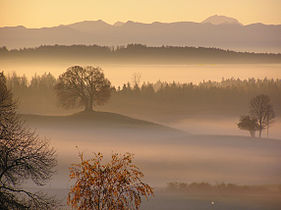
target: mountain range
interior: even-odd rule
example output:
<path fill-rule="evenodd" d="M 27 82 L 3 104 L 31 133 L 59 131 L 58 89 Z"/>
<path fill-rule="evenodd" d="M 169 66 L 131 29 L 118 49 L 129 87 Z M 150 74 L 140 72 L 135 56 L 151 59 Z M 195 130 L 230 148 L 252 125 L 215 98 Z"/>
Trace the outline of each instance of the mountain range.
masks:
<path fill-rule="evenodd" d="M 241 24 L 238 20 L 228 17 L 215 15 L 208 18 L 201 23 L 191 22 L 178 22 L 168 23 L 154 22 L 149 24 L 130 21 L 124 22 L 117 22 L 114 24 L 108 24 L 102 20 L 92 21 L 86 21 L 65 25 L 61 25 L 53 27 L 33 28 L 27 28 L 23 26 L 7 27 L 0 27 L 0 46 L 5 46 L 10 49 L 17 48 L 36 47 L 42 45 L 68 45 L 79 44 L 90 45 L 94 44 L 111 46 L 124 45 L 134 43 L 145 44 L 151 46 L 160 46 L 164 45 L 177 46 L 213 47 L 241 51 L 266 52 L 281 52 L 281 25 L 268 25 L 260 23 L 245 25 Z"/>

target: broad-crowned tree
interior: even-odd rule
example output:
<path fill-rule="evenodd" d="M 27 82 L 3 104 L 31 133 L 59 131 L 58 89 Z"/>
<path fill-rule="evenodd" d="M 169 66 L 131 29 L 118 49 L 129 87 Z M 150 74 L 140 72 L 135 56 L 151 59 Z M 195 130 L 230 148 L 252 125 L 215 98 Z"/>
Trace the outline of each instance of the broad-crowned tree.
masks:
<path fill-rule="evenodd" d="M 58 82 L 55 87 L 60 104 L 64 107 L 67 108 L 84 107 L 85 111 L 92 111 L 94 105 L 102 105 L 107 102 L 111 95 L 111 84 L 109 80 L 105 78 L 104 74 L 99 67 L 86 66 L 88 67 L 73 66 L 68 68 L 66 72 L 59 76 Z"/>

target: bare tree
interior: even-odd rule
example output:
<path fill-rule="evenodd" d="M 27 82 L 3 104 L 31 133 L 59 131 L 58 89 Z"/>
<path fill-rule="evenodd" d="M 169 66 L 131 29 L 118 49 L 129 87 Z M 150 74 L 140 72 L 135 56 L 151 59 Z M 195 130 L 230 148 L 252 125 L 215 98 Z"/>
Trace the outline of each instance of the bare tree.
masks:
<path fill-rule="evenodd" d="M 111 84 L 109 80 L 105 78 L 104 74 L 99 67 L 86 66 L 88 67 L 73 66 L 68 68 L 66 72 L 59 76 L 58 82 L 55 87 L 56 92 L 60 102 L 63 107 L 68 108 L 80 107 L 84 107 L 85 111 L 92 111 L 94 105 L 102 105 L 107 102 L 110 97 L 111 93 Z"/>
<path fill-rule="evenodd" d="M 273 120 L 275 117 L 275 113 L 273 109 L 273 107 L 274 106 L 270 105 L 267 110 L 266 120 L 265 125 L 266 123 L 267 135 L 268 138 L 269 134 L 269 129 L 270 125 L 273 121 Z"/>
<path fill-rule="evenodd" d="M 257 120 L 256 118 L 252 118 L 248 115 L 244 115 L 240 117 L 240 120 L 238 124 L 237 123 L 238 128 L 243 129 L 241 130 L 246 130 L 250 132 L 251 137 L 255 137 L 255 131 L 259 129 L 258 122 L 257 124 Z"/>
<path fill-rule="evenodd" d="M 0 75 L 0 209 L 49 209 L 55 206 L 56 202 L 52 199 L 41 193 L 34 193 L 26 190 L 21 187 L 23 181 L 31 179 L 36 185 L 43 186 L 50 178 L 54 172 L 54 168 L 56 165 L 55 150 L 49 146 L 48 141 L 40 138 L 32 131 L 24 126 L 23 122 L 16 113 L 15 107 L 15 103 L 13 102 L 11 93 L 6 89 L 6 81 L 2 72 Z"/>
<path fill-rule="evenodd" d="M 134 73 L 132 76 L 132 83 L 134 87 L 136 86 L 140 86 L 141 77 L 141 73 Z"/>
<path fill-rule="evenodd" d="M 250 102 L 250 113 L 252 117 L 257 119 L 259 133 L 259 137 L 261 138 L 262 132 L 262 130 L 266 128 L 269 129 L 270 123 L 272 123 L 272 120 L 275 116 L 272 104 L 270 99 L 269 96 L 262 94 L 253 98 Z"/>

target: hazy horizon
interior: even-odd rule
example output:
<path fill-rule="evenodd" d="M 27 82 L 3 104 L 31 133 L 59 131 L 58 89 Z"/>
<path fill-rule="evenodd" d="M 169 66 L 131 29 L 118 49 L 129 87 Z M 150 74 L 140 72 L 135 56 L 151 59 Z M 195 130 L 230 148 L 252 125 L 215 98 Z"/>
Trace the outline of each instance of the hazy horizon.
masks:
<path fill-rule="evenodd" d="M 36 75 L 42 75 L 45 73 L 50 73 L 57 77 L 69 67 L 75 65 L 79 65 L 83 66 L 92 65 L 100 67 L 115 87 L 122 86 L 127 83 L 132 81 L 132 76 L 136 73 L 140 74 L 140 84 L 147 82 L 155 83 L 158 81 L 166 82 L 189 83 L 198 84 L 204 81 L 214 81 L 219 82 L 225 79 L 238 79 L 245 80 L 253 78 L 258 79 L 262 79 L 266 78 L 270 79 L 281 78 L 281 64 L 208 64 L 172 65 L 174 64 L 166 65 L 156 65 L 118 64 L 100 64 L 80 62 L 81 63 L 52 63 L 54 64 L 46 63 L 20 63 L 3 63 L 1 70 L 8 75 L 12 76 L 14 72 L 21 76 L 25 75 L 30 80 Z"/>
<path fill-rule="evenodd" d="M 214 14 L 207 17 L 206 17 L 201 20 L 195 21 L 187 19 L 178 20 L 170 21 L 165 21 L 153 20 L 146 22 L 138 21 L 133 19 L 129 19 L 122 21 L 118 20 L 118 19 L 112 22 L 109 22 L 105 20 L 100 18 L 96 19 L 83 19 L 72 22 L 66 23 L 59 23 L 52 25 L 31 26 L 27 25 L 20 24 L 8 25 L 0 25 L 0 28 L 11 27 L 18 27 L 22 26 L 29 29 L 36 29 L 49 28 L 62 26 L 76 24 L 80 23 L 95 22 L 102 22 L 109 25 L 117 27 L 121 26 L 121 25 L 129 22 L 148 25 L 148 24 L 159 23 L 165 24 L 178 23 L 185 23 L 183 22 L 192 23 L 199 23 L 197 24 L 203 23 L 207 23 L 206 20 L 213 17 L 223 17 L 232 19 L 237 20 L 240 24 L 245 26 L 250 25 L 256 24 L 273 25 L 281 25 L 281 19 L 280 22 L 272 23 L 268 23 L 259 21 L 255 21 L 244 24 L 240 22 L 237 18 L 219 14 Z M 215 25 L 223 24 L 224 23 L 211 23 Z M 229 24 L 233 24 L 235 23 L 231 23 Z"/>
<path fill-rule="evenodd" d="M 234 0 L 228 1 L 216 0 L 211 2 L 204 0 L 193 1 L 175 0 L 172 4 L 168 1 L 155 0 L 151 1 L 143 1 L 140 4 L 137 0 L 105 1 L 100 2 L 85 0 L 78 2 L 73 0 L 69 1 L 64 0 L 59 2 L 52 0 L 47 2 L 40 0 L 29 0 L 28 2 L 12 0 L 1 0 L 0 15 L 0 26 L 23 25 L 30 27 L 34 27 L 53 26 L 61 24 L 67 24 L 87 20 L 95 20 L 102 19 L 112 24 L 118 21 L 124 22 L 130 20 L 141 22 L 152 22 L 156 21 L 163 22 L 191 21 L 196 22 L 200 22 L 210 16 L 217 14 L 236 18 L 243 24 L 262 22 L 266 24 L 281 24 L 281 17 L 279 9 L 281 6 L 281 2 L 274 0 L 267 0 L 250 1 Z M 146 15 L 144 16 L 144 11 Z"/>

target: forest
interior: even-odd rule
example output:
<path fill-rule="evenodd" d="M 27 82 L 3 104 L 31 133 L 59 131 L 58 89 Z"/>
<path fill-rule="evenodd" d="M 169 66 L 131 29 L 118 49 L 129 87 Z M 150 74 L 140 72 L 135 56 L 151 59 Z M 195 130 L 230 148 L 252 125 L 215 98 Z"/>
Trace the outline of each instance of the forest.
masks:
<path fill-rule="evenodd" d="M 144 62 L 149 63 L 162 63 L 183 64 L 214 63 L 281 63 L 281 54 L 267 53 L 239 52 L 214 48 L 197 47 L 165 46 L 156 47 L 139 44 L 129 44 L 125 46 L 114 46 L 84 45 L 73 45 L 69 46 L 59 45 L 45 45 L 33 48 L 13 49 L 9 50 L 5 47 L 0 47 L 0 58 L 5 59 L 21 58 L 28 59 L 50 59 L 53 61 L 64 59 L 74 59 L 83 61 L 96 60 L 94 61 L 125 63 L 140 63 Z"/>
<path fill-rule="evenodd" d="M 281 115 L 281 79 L 257 79 L 251 78 L 244 80 L 230 78 L 232 79 L 223 79 L 219 82 L 211 81 L 203 81 L 197 84 L 191 83 L 178 83 L 174 82 L 170 83 L 159 81 L 155 83 L 144 82 L 141 85 L 139 81 L 135 81 L 116 87 L 112 86 L 111 97 L 108 103 L 103 106 L 98 107 L 94 107 L 94 110 L 108 111 L 130 115 L 134 115 L 137 108 L 139 116 L 149 117 L 155 119 L 174 118 L 178 119 L 193 115 L 206 115 L 211 114 L 227 116 L 238 116 L 247 112 L 250 99 L 259 94 L 267 94 L 271 99 L 277 117 Z M 57 79 L 50 73 L 46 73 L 42 75 L 34 75 L 30 81 L 24 76 L 19 76 L 15 73 L 7 76 L 7 85 L 12 91 L 18 103 L 18 108 L 21 113 L 56 114 L 73 112 L 73 110 L 65 110 L 58 106 L 56 94 L 54 89 Z"/>

